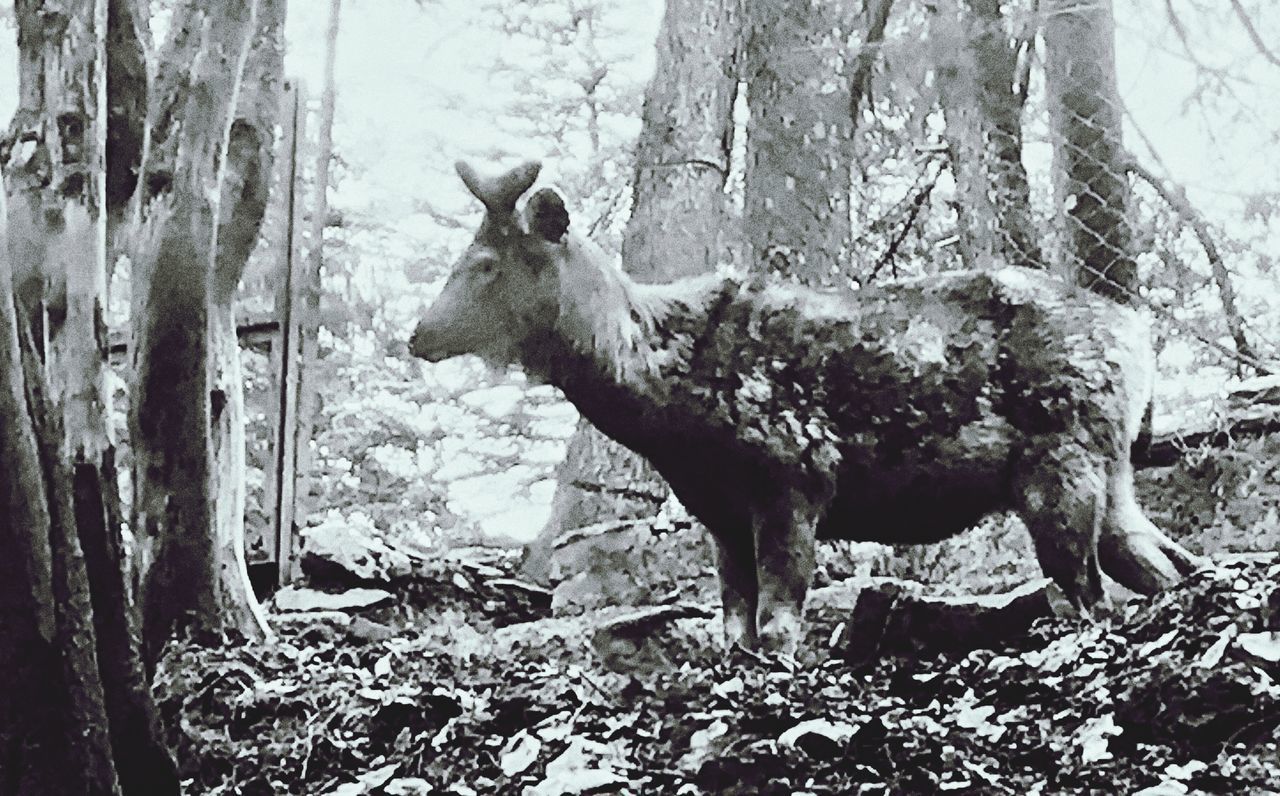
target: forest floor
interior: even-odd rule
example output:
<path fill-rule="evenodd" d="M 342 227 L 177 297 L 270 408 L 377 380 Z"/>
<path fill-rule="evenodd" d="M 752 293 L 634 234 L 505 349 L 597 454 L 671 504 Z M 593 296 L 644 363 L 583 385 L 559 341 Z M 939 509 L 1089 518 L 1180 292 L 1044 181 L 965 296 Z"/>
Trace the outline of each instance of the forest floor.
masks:
<path fill-rule="evenodd" d="M 600 637 L 601 614 L 556 619 L 519 589 L 492 587 L 515 563 L 497 552 L 481 564 L 445 559 L 397 586 L 394 603 L 356 614 L 275 615 L 276 640 L 216 649 L 174 645 L 156 677 L 162 708 L 191 793 L 452 794 L 670 793 L 674 794 L 1089 793 L 1280 793 L 1280 633 L 1280 557 L 1233 558 L 1152 599 L 1136 599 L 1100 622 L 1042 620 L 1014 644 L 962 654 L 888 658 L 857 666 L 842 655 L 840 611 L 810 611 L 808 643 L 800 661 L 725 653 L 718 643 L 719 619 L 695 616 L 670 622 L 630 647 Z"/>

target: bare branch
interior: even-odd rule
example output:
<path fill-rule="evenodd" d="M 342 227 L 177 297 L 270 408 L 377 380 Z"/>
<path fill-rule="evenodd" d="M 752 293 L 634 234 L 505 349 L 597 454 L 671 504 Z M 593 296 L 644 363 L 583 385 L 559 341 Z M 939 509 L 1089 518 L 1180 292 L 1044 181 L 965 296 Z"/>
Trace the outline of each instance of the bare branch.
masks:
<path fill-rule="evenodd" d="M 1227 77 L 1222 70 L 1206 64 L 1197 57 L 1192 47 L 1187 29 L 1173 7 L 1172 0 L 1165 0 L 1166 9 L 1169 20 L 1182 46 L 1183 52 L 1188 61 L 1194 65 L 1201 73 L 1213 77 L 1221 86 L 1226 87 Z"/>
<path fill-rule="evenodd" d="M 1230 0 L 1233 9 L 1259 53 L 1274 65 L 1280 66 L 1280 58 L 1267 47 L 1261 36 L 1239 0 Z"/>
<path fill-rule="evenodd" d="M 917 182 L 918 188 L 915 193 L 904 198 L 903 203 L 909 202 L 905 219 L 899 229 L 892 237 L 887 248 L 872 269 L 867 281 L 873 280 L 888 263 L 896 278 L 897 272 L 895 263 L 898 251 L 914 226 L 919 215 L 935 188 L 941 173 L 940 168 L 927 181 L 923 179 Z"/>
<path fill-rule="evenodd" d="M 1191 204 L 1182 188 L 1174 184 L 1168 185 L 1131 157 L 1126 165 L 1130 173 L 1148 183 L 1193 232 L 1209 262 L 1215 283 L 1219 289 L 1225 320 L 1239 355 L 1238 362 L 1249 362 L 1261 375 L 1267 372 L 1261 365 L 1260 360 L 1247 339 L 1236 301 L 1236 296 L 1230 276 L 1211 232 L 1204 218 Z"/>

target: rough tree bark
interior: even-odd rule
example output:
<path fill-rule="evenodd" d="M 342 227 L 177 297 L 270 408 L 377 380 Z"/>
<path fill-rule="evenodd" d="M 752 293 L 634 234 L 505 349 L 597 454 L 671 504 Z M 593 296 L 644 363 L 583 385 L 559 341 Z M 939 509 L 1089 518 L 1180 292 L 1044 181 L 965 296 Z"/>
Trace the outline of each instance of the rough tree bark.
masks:
<path fill-rule="evenodd" d="M 840 266 L 849 247 L 852 125 L 850 84 L 844 57 L 844 39 L 851 23 L 844 4 L 827 0 L 781 3 L 764 0 L 749 0 L 745 4 L 748 116 L 744 221 L 752 268 L 793 278 L 810 285 L 840 284 Z"/>
<path fill-rule="evenodd" d="M 1017 42 L 1007 29 L 999 0 L 937 0 L 930 22 L 930 40 L 946 123 L 945 133 L 955 185 L 961 256 L 969 267 L 981 267 L 993 263 L 1043 267 L 1043 258 L 1030 209 L 1029 183 L 1022 159 L 1021 113 L 1024 99 L 1017 90 Z"/>
<path fill-rule="evenodd" d="M 732 110 L 738 79 L 736 68 L 740 28 L 739 0 L 669 0 L 658 37 L 654 77 L 646 90 L 641 132 L 637 145 L 633 209 L 624 235 L 623 266 L 641 282 L 664 282 L 712 269 L 721 251 L 720 227 L 733 131 Z M 523 572 L 531 578 L 545 581 L 553 542 L 564 531 L 602 521 L 650 516 L 666 498 L 667 486 L 646 463 L 584 422 L 580 424 L 558 473 L 558 484 L 549 521 L 528 551 Z"/>
<path fill-rule="evenodd" d="M 21 103 L 3 147 L 13 235 L 0 253 L 7 266 L 0 273 L 0 336 L 3 340 L 4 383 L 0 424 L 7 432 L 0 458 L 12 466 L 0 478 L 6 494 L 4 549 L 18 552 L 2 580 L 8 590 L 1 633 L 12 653 L 0 665 L 13 698 L 0 708 L 0 793 L 178 793 L 178 777 L 164 744 L 139 653 L 136 614 L 126 587 L 120 505 L 108 410 L 106 329 L 103 318 L 106 295 L 105 56 L 106 0 L 77 0 L 52 9 L 38 2 L 18 2 Z M 39 313 L 45 380 L 27 324 L 16 325 L 6 255 L 21 259 L 29 293 L 21 314 Z M 18 608 L 25 596 L 31 615 L 25 623 Z"/>
<path fill-rule="evenodd" d="M 106 88 L 107 131 L 106 136 L 106 202 L 108 217 L 108 267 L 113 266 L 117 250 L 115 239 L 135 190 L 138 171 L 147 140 L 147 104 L 151 91 L 151 78 L 147 66 L 149 59 L 148 0 L 108 0 L 106 46 L 107 61 Z"/>
<path fill-rule="evenodd" d="M 91 600 L 83 551 L 75 532 L 69 472 L 56 453 L 59 432 L 51 427 L 36 344 L 14 301 L 9 253 L 0 251 L 0 545 L 5 551 L 0 566 L 0 668 L 6 684 L 0 695 L 0 794 L 57 793 L 117 793 L 119 786 L 111 752 L 102 676 L 95 663 Z"/>
<path fill-rule="evenodd" d="M 265 213 L 274 158 L 274 127 L 279 117 L 283 75 L 283 36 L 286 0 L 258 0 L 257 20 L 252 47 L 245 65 L 227 151 L 212 292 L 211 324 L 212 382 L 211 402 L 214 458 L 215 550 L 224 590 L 236 612 L 226 620 L 249 638 L 270 634 L 250 583 L 245 558 L 246 455 L 244 385 L 236 323 L 235 298 L 243 270 L 257 242 Z"/>
<path fill-rule="evenodd" d="M 1042 5 L 1046 51 L 1045 70 L 1054 153 L 1055 195 L 1064 226 L 1066 266 L 1076 283 L 1125 304 L 1137 295 L 1138 281 L 1137 267 L 1131 253 L 1132 233 L 1128 217 L 1128 186 L 1125 155 L 1121 137 L 1121 108 L 1116 83 L 1115 60 L 1115 26 L 1110 0 L 1082 4 L 1074 0 L 1045 0 Z"/>
<path fill-rule="evenodd" d="M 143 178 L 134 200 L 139 207 L 139 226 L 133 244 L 133 346 L 135 381 L 130 420 L 134 457 L 134 529 L 141 580 L 138 595 L 143 614 L 144 648 L 148 662 L 154 662 L 169 635 L 183 627 L 205 637 L 255 626 L 246 579 L 222 566 L 215 534 L 214 374 L 212 370 L 212 326 L 224 166 L 243 70 L 256 27 L 257 0 L 222 0 L 213 4 L 187 0 L 174 9 L 169 40 L 160 56 L 149 121 L 151 139 L 141 167 Z"/>

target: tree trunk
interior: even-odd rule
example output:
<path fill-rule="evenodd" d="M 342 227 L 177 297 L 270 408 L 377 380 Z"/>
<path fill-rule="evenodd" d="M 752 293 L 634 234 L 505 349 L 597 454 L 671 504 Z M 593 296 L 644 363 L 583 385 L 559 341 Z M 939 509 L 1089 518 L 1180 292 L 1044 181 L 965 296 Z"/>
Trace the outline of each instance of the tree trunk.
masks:
<path fill-rule="evenodd" d="M 863 6 L 863 16 L 866 20 L 866 29 L 863 33 L 849 81 L 850 89 L 850 106 L 849 111 L 854 129 L 858 124 L 863 100 L 870 98 L 872 71 L 879 58 L 884 39 L 885 28 L 894 5 L 894 0 L 868 0 Z"/>
<path fill-rule="evenodd" d="M 765 0 L 749 0 L 745 3 L 749 118 L 747 132 L 744 222 L 753 270 L 784 275 L 810 285 L 842 284 L 840 268 L 848 249 L 850 236 L 851 146 L 852 128 L 850 82 L 845 70 L 844 36 L 850 25 L 844 4 L 828 0 L 782 3 Z"/>
<path fill-rule="evenodd" d="M 865 586 L 859 594 L 838 644 L 845 650 L 845 662 L 859 668 L 871 665 L 883 656 L 894 655 L 918 656 L 996 648 L 1024 637 L 1036 620 L 1053 618 L 1049 579 L 1041 578 L 1004 593 L 960 596 L 921 594 L 913 583 L 886 579 Z"/>
<path fill-rule="evenodd" d="M 57 630 L 55 624 L 48 508 L 44 476 L 27 399 L 9 254 L 0 247 L 0 550 L 0 615 L 0 674 L 7 686 L 0 690 L 0 770 L 6 773 L 0 781 L 0 793 L 60 792 L 61 772 L 22 753 L 23 746 L 46 750 L 53 759 L 66 752 L 69 740 L 62 736 L 62 717 L 51 706 L 64 703 L 62 674 L 58 666 Z M 46 705 L 49 696 L 56 696 L 57 701 Z"/>
<path fill-rule="evenodd" d="M 740 15 L 738 0 L 669 0 L 658 38 L 655 75 L 647 89 L 636 156 L 633 210 L 624 235 L 623 267 L 641 282 L 663 282 L 711 270 L 719 259 L 724 190 L 733 132 L 732 109 L 737 87 L 736 59 L 739 45 Z M 557 475 L 558 484 L 549 521 L 527 552 L 524 570 L 528 577 L 546 580 L 553 540 L 565 531 L 611 519 L 624 519 L 652 515 L 666 498 L 668 489 L 660 477 L 641 459 L 584 422 L 580 424 Z"/>
<path fill-rule="evenodd" d="M 108 16 L 106 46 L 108 65 L 106 80 L 107 104 L 106 161 L 106 202 L 108 217 L 108 266 L 112 266 L 116 255 L 115 232 L 120 227 L 137 183 L 137 176 L 147 139 L 147 103 L 152 88 L 148 68 L 148 0 L 107 0 Z"/>
<path fill-rule="evenodd" d="M 215 530 L 216 467 L 212 428 L 215 378 L 212 368 L 212 331 L 218 282 L 215 278 L 224 167 L 243 69 L 256 26 L 257 0 L 223 0 L 214 4 L 186 1 L 173 11 L 171 37 L 160 60 L 150 117 L 151 142 L 142 164 L 143 179 L 134 201 L 147 210 L 136 236 L 132 262 L 134 270 L 133 343 L 136 382 L 130 416 L 134 458 L 135 510 L 133 527 L 138 546 L 144 646 L 148 662 L 156 662 L 165 639 L 182 628 L 210 638 L 246 625 L 241 574 L 222 567 Z"/>
<path fill-rule="evenodd" d="M 1082 4 L 1073 0 L 1045 0 L 1043 6 L 1046 53 L 1046 79 L 1054 153 L 1055 195 L 1064 226 L 1066 268 L 1078 284 L 1125 304 L 1138 294 L 1137 268 L 1131 252 L 1131 230 L 1128 218 L 1128 186 L 1121 132 L 1121 107 L 1116 86 L 1114 22 L 1110 0 Z"/>
<path fill-rule="evenodd" d="M 77 536 L 67 464 L 57 456 L 59 431 L 46 403 L 47 397 L 35 342 L 14 302 L 8 253 L 0 253 L 0 426 L 0 545 L 5 551 L 0 561 L 0 668 L 5 685 L 0 696 L 0 794 L 59 793 L 120 793 L 111 747 L 105 693 L 95 654 L 96 642 L 85 557 Z"/>
<path fill-rule="evenodd" d="M 106 296 L 105 47 L 106 0 L 80 0 L 53 10 L 40 3 L 22 2 L 16 7 L 21 58 L 21 103 L 5 145 L 5 171 L 13 202 L 10 219 L 16 233 L 0 253 L 0 335 L 4 380 L 0 396 L 0 426 L 6 430 L 0 457 L 10 468 L 0 475 L 6 505 L 0 511 L 11 524 L 3 532 L 8 570 L 0 574 L 7 589 L 0 634 L 15 655 L 0 658 L 0 672 L 12 697 L 0 707 L 0 749 L 19 753 L 0 752 L 0 793 L 178 793 L 178 777 L 164 744 L 137 645 L 137 619 L 126 584 L 117 481 L 108 410 L 105 305 Z M 37 285 L 22 309 L 40 314 L 46 382 L 27 324 L 17 325 L 7 254 L 22 258 L 28 286 Z"/>
<path fill-rule="evenodd" d="M 1031 216 L 1029 184 L 1022 160 L 1021 97 L 1015 89 L 1017 66 L 1016 42 L 1006 28 L 999 0 L 938 0 L 930 24 L 930 39 L 946 122 L 945 132 L 955 184 L 960 248 L 967 267 L 984 267 L 993 262 L 1043 268 L 1037 232 Z"/>
<path fill-rule="evenodd" d="M 271 634 L 250 583 L 245 558 L 245 534 L 246 468 L 244 387 L 236 325 L 235 298 L 243 270 L 256 244 L 266 210 L 274 158 L 274 128 L 281 110 L 285 0 L 259 0 L 253 44 L 246 62 L 227 151 L 212 298 L 211 348 L 213 381 L 211 399 L 213 446 L 213 497 L 215 508 L 214 546 L 227 604 L 234 612 L 224 620 L 247 638 L 260 638 Z"/>

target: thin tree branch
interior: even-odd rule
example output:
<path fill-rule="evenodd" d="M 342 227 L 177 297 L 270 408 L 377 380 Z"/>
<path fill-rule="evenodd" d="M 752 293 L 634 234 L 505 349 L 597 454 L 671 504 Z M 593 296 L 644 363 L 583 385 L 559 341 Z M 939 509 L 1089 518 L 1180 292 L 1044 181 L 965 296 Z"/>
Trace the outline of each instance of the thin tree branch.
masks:
<path fill-rule="evenodd" d="M 910 202 L 907 208 L 907 217 L 897 232 L 890 240 L 889 245 L 872 269 L 867 281 L 874 279 L 886 264 L 891 264 L 892 275 L 897 276 L 896 261 L 898 251 L 914 226 L 919 215 L 936 185 L 941 173 L 940 168 L 928 182 L 920 186 L 915 195 L 903 199 Z"/>
<path fill-rule="evenodd" d="M 1239 0 L 1230 0 L 1233 9 L 1259 53 L 1274 65 L 1280 66 L 1280 58 L 1267 47 L 1261 36 Z"/>
<path fill-rule="evenodd" d="M 1228 271 L 1206 222 L 1199 212 L 1192 206 L 1185 193 L 1178 185 L 1169 186 L 1131 157 L 1126 165 L 1130 173 L 1148 183 L 1155 191 L 1182 219 L 1185 224 L 1190 227 L 1209 261 L 1214 280 L 1219 290 L 1226 323 L 1238 352 L 1244 359 L 1249 360 L 1262 376 L 1267 372 L 1260 367 L 1260 360 L 1246 337 L 1241 317 L 1238 310 L 1234 288 Z"/>
<path fill-rule="evenodd" d="M 1203 73 L 1211 76 L 1221 85 L 1225 87 L 1227 80 L 1223 70 L 1212 67 L 1202 62 L 1194 53 L 1188 32 L 1174 8 L 1172 0 L 1165 0 L 1165 5 L 1168 18 L 1182 46 L 1186 58 L 1199 70 Z"/>

